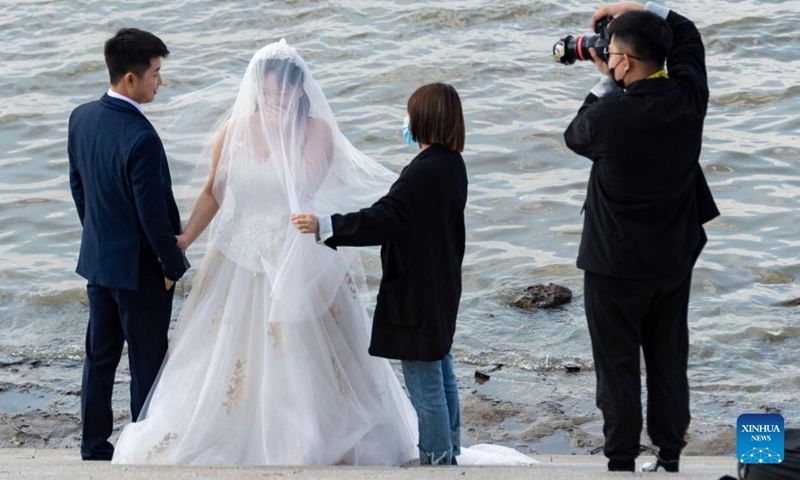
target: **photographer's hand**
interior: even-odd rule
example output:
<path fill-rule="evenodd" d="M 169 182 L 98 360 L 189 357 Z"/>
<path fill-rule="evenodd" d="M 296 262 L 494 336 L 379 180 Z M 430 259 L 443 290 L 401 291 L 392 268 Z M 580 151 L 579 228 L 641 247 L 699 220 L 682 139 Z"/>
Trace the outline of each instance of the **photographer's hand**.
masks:
<path fill-rule="evenodd" d="M 607 77 L 610 76 L 609 68 L 607 62 L 597 56 L 596 51 L 594 47 L 590 47 L 589 51 L 592 57 L 594 63 L 596 67 L 601 74 Z"/>
<path fill-rule="evenodd" d="M 620 3 L 609 4 L 601 6 L 593 16 L 591 20 L 591 28 L 594 32 L 596 22 L 602 19 L 610 16 L 615 18 L 620 15 L 626 12 L 636 10 L 644 10 L 646 5 L 635 2 L 618 2 Z"/>

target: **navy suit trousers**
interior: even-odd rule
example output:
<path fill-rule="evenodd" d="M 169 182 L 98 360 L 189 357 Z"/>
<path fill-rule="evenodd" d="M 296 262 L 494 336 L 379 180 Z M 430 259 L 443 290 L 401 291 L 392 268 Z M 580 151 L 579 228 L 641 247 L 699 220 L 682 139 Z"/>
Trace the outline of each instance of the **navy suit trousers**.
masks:
<path fill-rule="evenodd" d="M 127 341 L 131 380 L 131 414 L 133 421 L 137 419 L 166 355 L 168 343 L 168 329 L 171 316 L 174 287 L 168 292 L 165 288 L 163 276 L 156 269 L 141 269 L 138 291 L 113 289 L 93 284 L 87 285 L 90 315 L 86 339 L 86 355 L 83 375 L 81 405 L 82 433 L 81 455 L 84 460 L 110 460 L 113 455 L 114 448 L 108 440 L 113 430 L 112 396 L 116 369 L 123 353 L 123 343 Z"/>

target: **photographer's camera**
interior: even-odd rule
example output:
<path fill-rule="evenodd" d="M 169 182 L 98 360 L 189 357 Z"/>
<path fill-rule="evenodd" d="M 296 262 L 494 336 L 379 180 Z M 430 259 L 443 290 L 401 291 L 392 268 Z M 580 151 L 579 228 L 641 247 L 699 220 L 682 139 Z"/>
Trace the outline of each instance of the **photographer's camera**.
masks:
<path fill-rule="evenodd" d="M 581 35 L 576 39 L 571 34 L 561 38 L 553 47 L 553 57 L 555 61 L 567 65 L 572 64 L 577 60 L 585 61 L 593 59 L 588 48 L 595 48 L 596 56 L 606 62 L 608 58 L 607 51 L 607 47 L 612 37 L 608 31 L 608 25 L 613 18 L 607 17 L 598 21 L 595 26 L 595 31 L 596 35 Z"/>

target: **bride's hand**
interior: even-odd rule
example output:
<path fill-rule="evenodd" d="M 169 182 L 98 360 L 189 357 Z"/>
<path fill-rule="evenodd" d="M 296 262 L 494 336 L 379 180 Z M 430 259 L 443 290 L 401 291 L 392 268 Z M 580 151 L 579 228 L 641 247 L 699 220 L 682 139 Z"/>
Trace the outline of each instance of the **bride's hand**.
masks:
<path fill-rule="evenodd" d="M 295 227 L 302 233 L 319 234 L 319 222 L 317 216 L 312 213 L 291 214 L 291 220 Z"/>
<path fill-rule="evenodd" d="M 177 244 L 181 251 L 185 253 L 188 248 L 191 244 L 185 235 L 181 234 L 176 236 Z"/>

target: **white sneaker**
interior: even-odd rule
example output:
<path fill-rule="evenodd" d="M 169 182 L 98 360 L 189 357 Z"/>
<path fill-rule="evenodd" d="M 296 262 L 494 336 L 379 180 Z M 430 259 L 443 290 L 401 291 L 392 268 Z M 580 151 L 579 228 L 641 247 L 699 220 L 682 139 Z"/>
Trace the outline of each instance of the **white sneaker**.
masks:
<path fill-rule="evenodd" d="M 641 470 L 643 472 L 662 472 L 679 473 L 679 460 L 669 461 L 664 461 L 657 457 L 656 462 L 644 464 Z"/>

